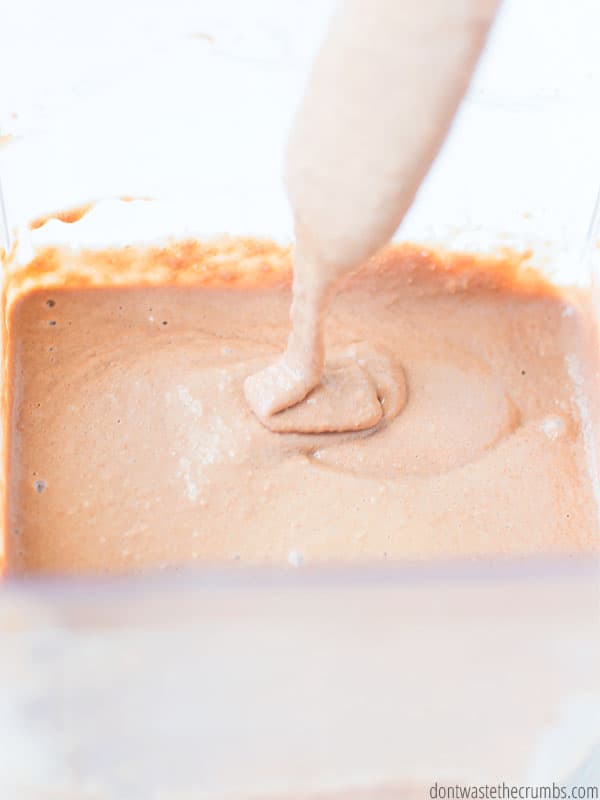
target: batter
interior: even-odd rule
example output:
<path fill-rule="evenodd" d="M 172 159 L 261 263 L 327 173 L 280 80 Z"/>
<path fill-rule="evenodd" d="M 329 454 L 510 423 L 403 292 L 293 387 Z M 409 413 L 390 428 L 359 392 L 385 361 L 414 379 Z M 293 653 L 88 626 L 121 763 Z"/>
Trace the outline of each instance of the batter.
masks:
<path fill-rule="evenodd" d="M 244 400 L 243 380 L 270 362 L 285 344 L 291 295 L 289 253 L 240 242 L 237 256 L 191 242 L 156 251 L 124 250 L 84 254 L 48 251 L 31 264 L 31 271 L 47 284 L 59 265 L 82 264 L 88 284 L 93 272 L 116 279 L 158 270 L 160 285 L 83 286 L 81 277 L 56 286 L 26 291 L 11 305 L 8 322 L 8 486 L 6 523 L 9 569 L 30 572 L 124 572 L 199 563 L 313 565 L 317 563 L 582 553 L 598 550 L 599 536 L 589 462 L 588 398 L 594 389 L 581 381 L 599 362 L 587 335 L 592 326 L 582 297 L 560 293 L 516 263 L 443 255 L 408 246 L 390 249 L 344 282 L 334 294 L 325 327 L 329 372 L 354 364 L 345 377 L 362 396 L 357 429 L 339 433 L 327 412 L 328 393 L 312 398 L 321 408 L 322 431 L 297 434 L 284 431 L 303 428 L 299 415 L 274 434 L 257 419 Z"/>
<path fill-rule="evenodd" d="M 285 174 L 296 230 L 291 334 L 286 346 L 290 264 L 275 270 L 259 246 L 252 273 L 214 251 L 212 280 L 206 280 L 206 252 L 195 242 L 160 251 L 91 253 L 47 252 L 32 266 L 47 288 L 13 288 L 20 299 L 10 303 L 6 395 L 8 420 L 6 532 L 11 569 L 52 572 L 123 571 L 204 562 L 301 564 L 334 561 L 579 553 L 598 549 L 591 415 L 586 399 L 595 393 L 597 354 L 585 299 L 560 293 L 515 265 L 440 256 L 408 247 L 388 251 L 348 278 L 387 242 L 403 217 L 444 136 L 467 85 L 495 10 L 496 0 L 427 0 L 416 5 L 409 0 L 348 1 L 342 4 L 316 62 L 290 139 Z M 65 263 L 80 258 L 80 280 L 65 280 Z M 101 286 L 103 270 L 115 286 Z"/>
<path fill-rule="evenodd" d="M 367 260 L 388 241 L 400 223 L 440 145 L 467 86 L 497 4 L 496 0 L 425 0 L 416 4 L 411 0 L 343 0 L 313 68 L 289 142 L 286 165 L 286 182 L 295 222 L 296 239 L 292 328 L 285 353 L 266 369 L 245 381 L 246 398 L 258 417 L 271 428 L 269 417 L 303 400 L 319 384 L 324 364 L 323 318 L 335 281 Z M 312 416 L 318 426 L 318 413 Z"/>

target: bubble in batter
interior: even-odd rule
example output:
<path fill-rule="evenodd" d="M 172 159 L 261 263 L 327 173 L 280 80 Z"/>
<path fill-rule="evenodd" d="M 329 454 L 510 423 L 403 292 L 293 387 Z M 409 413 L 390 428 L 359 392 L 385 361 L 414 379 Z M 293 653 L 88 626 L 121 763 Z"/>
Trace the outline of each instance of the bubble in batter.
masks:
<path fill-rule="evenodd" d="M 568 424 L 564 417 L 560 415 L 549 415 L 544 418 L 540 424 L 540 428 L 545 435 L 551 440 L 556 440 L 565 436 L 568 431 Z"/>

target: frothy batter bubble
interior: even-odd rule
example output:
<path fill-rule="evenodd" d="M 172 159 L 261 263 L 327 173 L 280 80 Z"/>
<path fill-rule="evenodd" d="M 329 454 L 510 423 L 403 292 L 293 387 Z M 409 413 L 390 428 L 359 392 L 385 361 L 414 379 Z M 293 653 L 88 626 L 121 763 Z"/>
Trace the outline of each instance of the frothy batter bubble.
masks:
<path fill-rule="evenodd" d="M 568 424 L 564 417 L 560 415 L 548 415 L 541 422 L 540 427 L 543 433 L 551 440 L 556 440 L 565 436 L 568 431 Z"/>

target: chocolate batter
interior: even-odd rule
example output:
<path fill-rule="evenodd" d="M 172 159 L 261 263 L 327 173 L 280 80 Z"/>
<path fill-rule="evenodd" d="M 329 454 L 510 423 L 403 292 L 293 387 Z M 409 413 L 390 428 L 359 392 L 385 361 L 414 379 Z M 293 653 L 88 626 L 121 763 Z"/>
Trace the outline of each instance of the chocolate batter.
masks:
<path fill-rule="evenodd" d="M 271 433 L 244 402 L 243 379 L 271 361 L 286 341 L 290 298 L 289 253 L 255 246 L 240 267 L 214 249 L 191 243 L 157 251 L 68 254 L 49 250 L 28 268 L 47 287 L 27 290 L 25 279 L 10 305 L 8 340 L 8 485 L 6 523 L 9 568 L 21 572 L 117 572 L 204 562 L 306 564 L 340 561 L 579 553 L 598 549 L 597 511 L 587 459 L 587 393 L 580 379 L 598 359 L 587 345 L 588 315 L 582 297 L 560 293 L 515 263 L 438 255 L 412 247 L 391 249 L 347 281 L 333 298 L 325 330 L 332 389 L 311 398 L 322 409 L 320 433 Z M 328 410 L 340 363 L 361 399 L 356 430 L 338 434 Z M 280 431 L 303 429 L 302 417 L 281 416 Z M 129 284 L 134 273 L 155 276 L 157 285 Z M 80 265 L 81 275 L 68 277 Z"/>

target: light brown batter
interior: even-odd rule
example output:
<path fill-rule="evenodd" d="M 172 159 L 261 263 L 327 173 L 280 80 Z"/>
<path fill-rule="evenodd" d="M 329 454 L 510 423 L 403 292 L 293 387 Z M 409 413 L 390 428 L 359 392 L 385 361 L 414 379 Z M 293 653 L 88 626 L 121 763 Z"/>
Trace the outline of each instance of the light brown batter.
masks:
<path fill-rule="evenodd" d="M 447 558 L 584 552 L 598 549 L 599 534 L 584 433 L 588 391 L 578 376 L 596 371 L 597 355 L 587 343 L 588 316 L 580 296 L 565 297 L 516 264 L 440 255 L 409 247 L 392 249 L 346 282 L 333 298 L 326 326 L 326 346 L 334 364 L 349 358 L 355 366 L 349 378 L 363 393 L 360 418 L 377 430 L 299 435 L 269 432 L 244 402 L 242 382 L 281 350 L 287 333 L 290 288 L 284 253 L 256 246 L 247 259 L 253 270 L 236 272 L 219 251 L 190 243 L 157 252 L 128 250 L 67 256 L 51 251 L 31 265 L 30 272 L 48 282 L 61 263 L 80 263 L 89 282 L 93 268 L 122 281 L 136 263 L 140 275 L 171 275 L 170 286 L 80 286 L 81 280 L 23 293 L 9 313 L 7 546 L 10 569 L 47 572 L 124 571 L 205 562 L 307 564 L 336 561 Z M 384 412 L 374 396 L 386 398 L 396 411 Z M 383 385 L 379 367 L 395 379 Z"/>
<path fill-rule="evenodd" d="M 324 363 L 323 318 L 335 280 L 361 265 L 389 240 L 401 221 L 440 146 L 469 81 L 498 0 L 422 0 L 416 4 L 411 0 L 345 0 L 340 6 L 313 67 L 289 143 L 286 164 L 286 184 L 294 216 L 296 235 L 292 328 L 285 353 L 264 370 L 246 380 L 245 393 L 250 406 L 266 425 L 269 417 L 303 400 L 319 383 Z M 344 411 L 335 427 L 342 428 L 342 420 L 351 431 L 357 424 Z M 345 405 L 352 405 L 351 386 L 347 386 Z M 318 427 L 319 415 L 316 408 L 312 418 Z M 305 425 L 311 409 L 304 410 Z"/>

